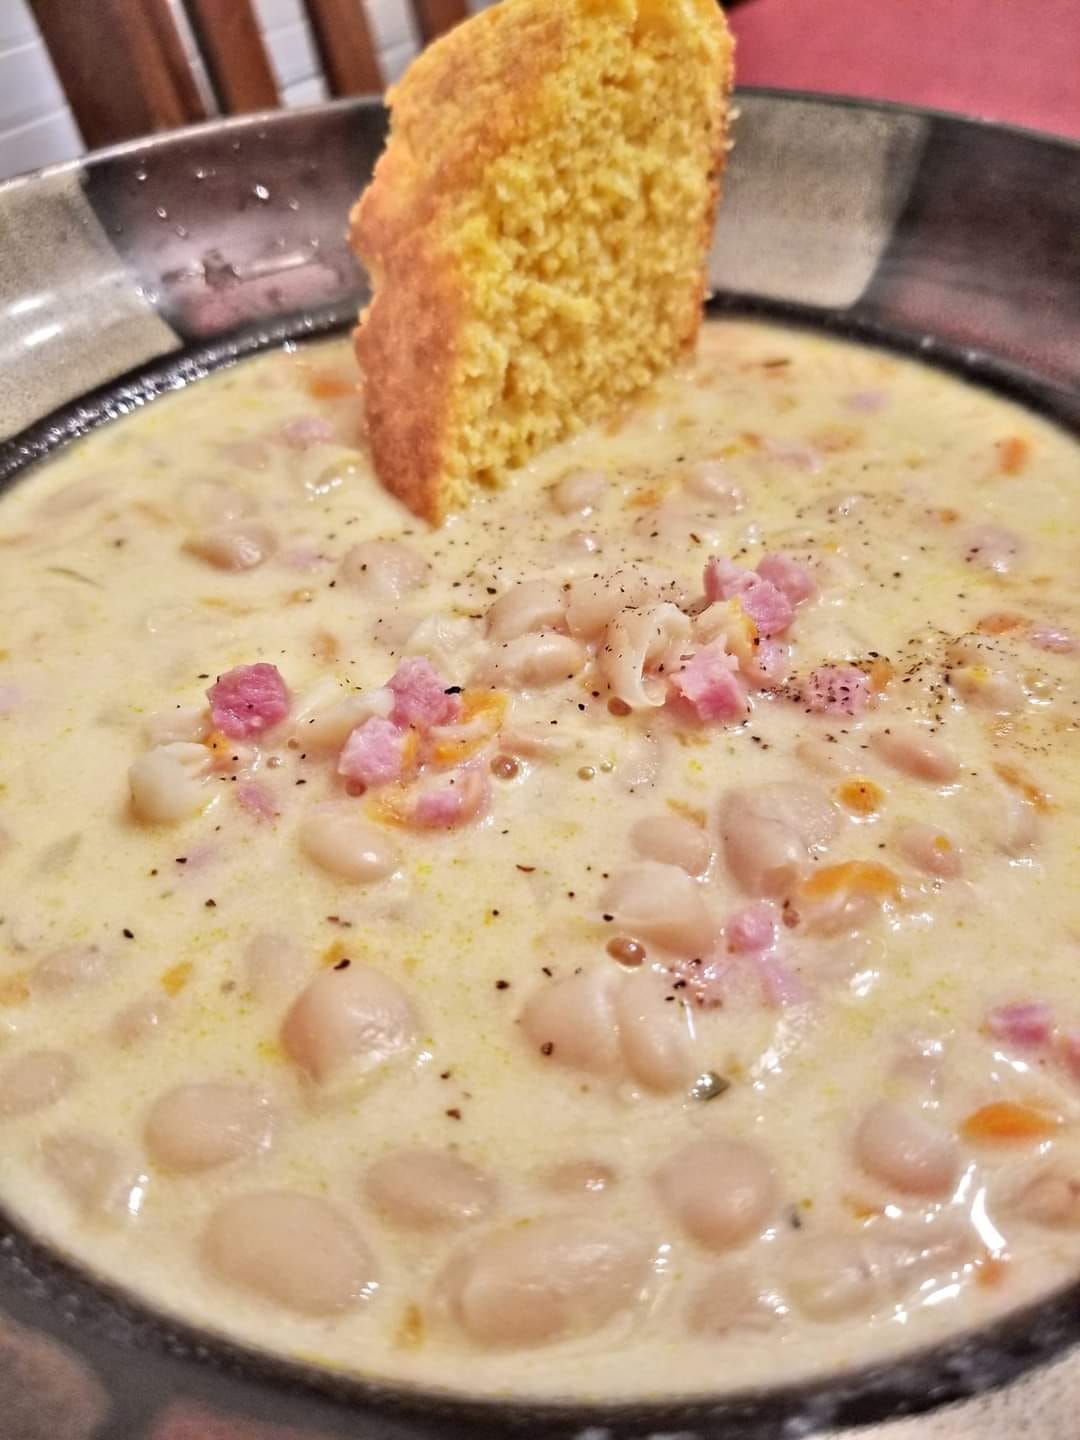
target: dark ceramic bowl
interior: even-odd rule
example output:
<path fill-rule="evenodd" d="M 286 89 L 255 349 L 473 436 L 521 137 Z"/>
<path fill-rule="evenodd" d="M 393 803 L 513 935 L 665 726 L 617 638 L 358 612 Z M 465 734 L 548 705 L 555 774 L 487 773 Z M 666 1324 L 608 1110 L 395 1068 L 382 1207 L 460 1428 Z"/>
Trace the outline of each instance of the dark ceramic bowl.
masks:
<path fill-rule="evenodd" d="M 348 325 L 364 287 L 343 240 L 346 212 L 382 145 L 385 115 L 374 102 L 344 102 L 309 110 L 228 121 L 118 148 L 76 164 L 0 185 L 0 437 L 0 486 L 16 480 L 28 465 L 90 429 L 248 352 Z M 1019 1435 L 1073 1437 L 1080 1429 L 1080 1283 L 991 1327 L 880 1367 L 793 1387 L 778 1368 L 773 1389 L 700 1400 L 592 1407 L 479 1400 L 393 1389 L 269 1358 L 160 1319 L 55 1257 L 0 1217 L 0 1440 L 440 1440 L 521 1435 L 589 1440 L 761 1440 L 870 1426 L 880 1440 L 1007 1440 Z M 1053 138 L 898 108 L 759 92 L 745 94 L 712 266 L 715 308 L 781 317 L 913 353 L 1013 395 L 1080 430 L 1080 147 Z"/>

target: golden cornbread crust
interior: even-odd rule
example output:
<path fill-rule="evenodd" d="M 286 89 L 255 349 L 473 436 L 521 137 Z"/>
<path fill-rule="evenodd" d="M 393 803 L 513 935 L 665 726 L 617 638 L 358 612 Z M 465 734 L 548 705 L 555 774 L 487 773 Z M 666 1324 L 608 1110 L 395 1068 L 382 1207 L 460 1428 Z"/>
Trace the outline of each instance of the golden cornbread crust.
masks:
<path fill-rule="evenodd" d="M 493 485 L 539 450 L 618 410 L 694 343 L 701 320 L 705 269 L 726 149 L 733 46 L 716 0 L 507 0 L 462 25 L 424 52 L 390 96 L 392 133 L 371 184 L 351 213 L 350 242 L 372 278 L 373 297 L 353 338 L 364 377 L 368 432 L 379 480 L 418 514 L 436 523 L 466 501 L 473 485 Z"/>

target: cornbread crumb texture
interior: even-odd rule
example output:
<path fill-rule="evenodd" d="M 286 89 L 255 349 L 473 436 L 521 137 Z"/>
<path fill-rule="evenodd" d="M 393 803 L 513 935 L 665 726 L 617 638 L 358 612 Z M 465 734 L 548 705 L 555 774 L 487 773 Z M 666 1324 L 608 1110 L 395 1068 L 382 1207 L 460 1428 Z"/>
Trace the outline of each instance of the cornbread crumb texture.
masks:
<path fill-rule="evenodd" d="M 374 297 L 356 332 L 374 463 L 382 482 L 418 513 L 435 522 L 466 501 L 472 485 L 492 486 L 539 450 L 618 410 L 693 344 L 701 318 L 705 262 L 726 146 L 733 45 L 715 0 L 506 0 L 450 33 L 420 57 L 391 96 L 391 137 L 372 184 L 351 213 L 351 242 L 372 278 Z"/>

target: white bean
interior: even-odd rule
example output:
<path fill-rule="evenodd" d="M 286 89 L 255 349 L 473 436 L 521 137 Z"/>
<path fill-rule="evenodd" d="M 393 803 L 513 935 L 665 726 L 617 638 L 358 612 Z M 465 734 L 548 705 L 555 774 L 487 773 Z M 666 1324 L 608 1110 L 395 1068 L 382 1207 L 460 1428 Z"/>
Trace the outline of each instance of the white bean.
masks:
<path fill-rule="evenodd" d="M 487 634 L 496 642 L 506 642 L 534 632 L 559 629 L 563 623 L 567 604 L 567 593 L 561 586 L 546 578 L 538 578 L 518 584 L 497 599 L 487 611 L 486 622 Z"/>
<path fill-rule="evenodd" d="M 138 1213 L 147 1179 L 126 1167 L 119 1153 L 103 1141 L 73 1131 L 46 1137 L 41 1144 L 43 1166 L 73 1204 L 89 1219 L 118 1219 Z"/>
<path fill-rule="evenodd" d="M 1065 1164 L 1051 1162 L 1023 1184 L 1011 1199 L 1008 1207 L 1025 1219 L 1046 1227 L 1056 1229 L 1080 1229 L 1080 1172 Z"/>
<path fill-rule="evenodd" d="M 1001 574 L 1009 572 L 1027 548 L 1021 536 L 1013 531 L 991 523 L 985 523 L 968 528 L 961 537 L 965 562 Z"/>
<path fill-rule="evenodd" d="M 98 946 L 93 944 L 67 946 L 45 957 L 35 965 L 31 973 L 30 982 L 33 991 L 46 994 L 59 993 L 94 985 L 107 977 L 110 957 Z"/>
<path fill-rule="evenodd" d="M 676 815 L 645 816 L 634 825 L 631 838 L 636 851 L 644 858 L 679 867 L 691 876 L 700 876 L 708 870 L 712 855 L 710 843 L 703 828 L 687 818 Z"/>
<path fill-rule="evenodd" d="M 677 1151 L 657 1170 L 657 1187 L 661 1200 L 689 1236 L 710 1250 L 725 1250 L 749 1240 L 763 1229 L 778 1202 L 778 1188 L 770 1164 L 755 1146 L 710 1135 Z"/>
<path fill-rule="evenodd" d="M 957 878 L 963 870 L 961 854 L 949 837 L 938 828 L 921 822 L 906 822 L 898 827 L 893 841 L 901 855 L 910 863 L 925 874 L 938 878 Z"/>
<path fill-rule="evenodd" d="M 587 652 L 582 644 L 568 636 L 554 631 L 543 631 L 524 635 L 497 646 L 481 661 L 476 673 L 478 682 L 524 689 L 541 688 L 574 678 L 584 667 L 588 658 Z"/>
<path fill-rule="evenodd" d="M 203 1247 L 207 1263 L 217 1275 L 235 1287 L 299 1313 L 320 1316 L 340 1313 L 357 1305 L 375 1291 L 377 1271 L 370 1249 L 349 1221 L 323 1199 L 288 1191 L 266 1191 L 238 1195 L 224 1202 L 211 1217 L 204 1232 Z"/>
<path fill-rule="evenodd" d="M 612 916 L 619 929 L 638 939 L 654 942 L 681 955 L 700 957 L 707 952 L 719 934 L 719 926 L 707 906 L 701 886 L 678 866 L 647 860 L 626 867 L 616 873 L 608 883 L 602 895 L 603 912 Z"/>
<path fill-rule="evenodd" d="M 412 1047 L 418 1023 L 408 996 L 393 980 L 372 967 L 353 963 L 346 970 L 327 969 L 312 980 L 289 1009 L 282 1028 L 282 1042 L 291 1059 L 321 1087 L 369 1074 Z"/>
<path fill-rule="evenodd" d="M 76 1078 L 76 1068 L 72 1057 L 62 1050 L 39 1049 L 24 1054 L 10 1061 L 0 1072 L 0 1118 L 8 1118 L 32 1113 L 56 1103 L 68 1090 Z"/>
<path fill-rule="evenodd" d="M 401 542 L 390 540 L 369 540 L 353 546 L 343 558 L 339 572 L 343 580 L 358 587 L 371 596 L 386 600 L 396 600 L 424 584 L 429 574 L 430 566 L 423 556 Z"/>
<path fill-rule="evenodd" d="M 652 972 L 626 976 L 616 995 L 615 1016 L 619 1029 L 622 1059 L 632 1077 L 650 1090 L 660 1093 L 668 1093 L 688 1086 L 693 1074 L 693 1059 L 689 1045 L 689 1031 L 685 1008 L 680 1004 L 670 1002 L 671 985 Z"/>
<path fill-rule="evenodd" d="M 666 603 L 621 611 L 608 624 L 598 656 L 599 670 L 613 697 L 636 709 L 663 706 L 667 694 L 666 676 L 677 669 L 690 638 L 690 620 L 676 605 Z"/>
<path fill-rule="evenodd" d="M 146 997 L 123 1008 L 113 1019 L 109 1028 L 110 1037 L 121 1049 L 141 1045 L 156 1035 L 165 1018 L 169 1002 L 163 998 L 155 995 Z"/>
<path fill-rule="evenodd" d="M 855 1138 L 855 1153 L 860 1166 L 874 1178 L 903 1193 L 931 1197 L 948 1194 L 956 1178 L 960 1162 L 959 1150 L 955 1139 L 918 1113 L 891 1101 L 880 1101 L 869 1110 L 858 1127 Z"/>
<path fill-rule="evenodd" d="M 305 695 L 290 727 L 290 744 L 307 754 L 324 754 L 340 751 L 354 729 L 372 715 L 388 716 L 394 705 L 394 694 L 385 687 L 362 692 L 345 692 L 332 678 Z"/>
<path fill-rule="evenodd" d="M 522 1028 L 528 1041 L 540 1055 L 562 1065 L 602 1074 L 616 1071 L 620 1058 L 619 1040 L 615 1012 L 615 997 L 620 978 L 613 968 L 593 969 L 542 985 L 527 1002 L 521 1017 Z"/>
<path fill-rule="evenodd" d="M 608 485 L 606 474 L 600 471 L 578 470 L 569 472 L 550 490 L 552 504 L 559 514 L 588 516 L 602 498 Z"/>
<path fill-rule="evenodd" d="M 404 1227 L 426 1230 L 460 1226 L 487 1216 L 495 1206 L 496 1188 L 490 1176 L 476 1166 L 448 1152 L 425 1149 L 394 1151 L 379 1160 L 368 1171 L 365 1180 L 365 1192 L 370 1203 L 390 1222 Z"/>
<path fill-rule="evenodd" d="M 824 850 L 839 829 L 840 815 L 827 796 L 816 788 L 799 782 L 775 782 L 730 790 L 722 799 L 719 815 L 720 834 L 726 862 L 736 881 L 750 894 L 781 898 L 795 888 L 813 854 Z"/>
<path fill-rule="evenodd" d="M 797 1310 L 810 1319 L 825 1322 L 838 1321 L 857 1314 L 868 1314 L 874 1310 L 882 1298 L 883 1286 L 869 1247 L 857 1237 L 842 1234 L 798 1236 L 784 1254 L 783 1279 L 785 1292 Z"/>
<path fill-rule="evenodd" d="M 954 692 L 968 704 L 998 714 L 1009 714 L 1025 707 L 1027 697 L 1023 687 L 1016 675 L 1009 670 L 979 664 L 955 667 L 949 671 L 949 683 Z"/>
<path fill-rule="evenodd" d="M 492 1347 L 540 1345 L 568 1335 L 594 1330 L 641 1298 L 648 1278 L 650 1247 L 640 1236 L 597 1219 L 552 1216 L 490 1236 L 450 1264 L 443 1280 L 452 1316 L 473 1341 Z"/>
<path fill-rule="evenodd" d="M 385 830 L 368 822 L 352 803 L 345 802 L 327 802 L 314 808 L 301 822 L 299 837 L 301 849 L 310 860 L 333 876 L 353 883 L 369 884 L 388 877 L 398 867 L 400 860 L 398 848 Z"/>
<path fill-rule="evenodd" d="M 195 743 L 205 741 L 210 730 L 209 714 L 205 706 L 177 706 L 150 716 L 143 727 L 148 744 L 153 747 L 180 741 Z"/>
<path fill-rule="evenodd" d="M 747 1144 L 718 1137 L 709 1137 L 689 1143 L 662 1164 L 655 1179 L 661 1199 L 689 1235 L 710 1250 L 723 1250 L 743 1243 L 761 1231 L 778 1204 L 778 1186 L 770 1164 L 757 1148 Z"/>
<path fill-rule="evenodd" d="M 956 779 L 960 769 L 958 758 L 945 743 L 922 728 L 903 722 L 894 722 L 889 728 L 877 731 L 870 738 L 871 747 L 878 756 L 893 768 L 913 778 L 935 784 L 946 784 Z"/>
<path fill-rule="evenodd" d="M 146 1119 L 143 1135 L 152 1161 L 162 1168 L 183 1172 L 205 1171 L 268 1150 L 274 1137 L 274 1115 L 268 1098 L 250 1086 L 224 1082 L 209 1082 L 179 1086 L 164 1093 L 152 1104 Z"/>
<path fill-rule="evenodd" d="M 223 523 L 197 532 L 188 537 L 183 548 L 216 568 L 229 571 L 246 571 L 257 567 L 273 554 L 277 547 L 276 535 L 264 524 L 247 518 Z"/>
<path fill-rule="evenodd" d="M 152 824 L 172 824 L 201 813 L 212 798 L 205 784 L 211 761 L 210 752 L 204 745 L 177 741 L 154 748 L 138 758 L 129 769 L 129 783 L 133 809 L 140 819 Z"/>
<path fill-rule="evenodd" d="M 744 492 L 733 482 L 723 461 L 712 459 L 694 463 L 687 467 L 683 474 L 683 487 L 691 495 L 714 504 L 727 514 L 733 514 L 744 508 L 746 501 Z"/>
<path fill-rule="evenodd" d="M 678 606 L 686 600 L 686 587 L 681 580 L 667 572 L 644 566 L 626 566 L 604 575 L 591 575 L 574 580 L 570 586 L 566 619 L 571 634 L 584 641 L 595 641 L 620 610 L 663 600 Z"/>

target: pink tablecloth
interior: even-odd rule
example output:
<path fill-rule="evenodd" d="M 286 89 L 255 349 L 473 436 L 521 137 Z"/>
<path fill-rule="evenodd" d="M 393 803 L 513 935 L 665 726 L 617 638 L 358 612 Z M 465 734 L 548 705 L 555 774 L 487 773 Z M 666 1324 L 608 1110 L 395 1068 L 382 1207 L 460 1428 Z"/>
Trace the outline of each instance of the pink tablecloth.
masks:
<path fill-rule="evenodd" d="M 732 9 L 729 19 L 738 38 L 737 73 L 741 84 L 788 87 L 925 105 L 1080 137 L 1080 0 L 748 0 Z"/>

